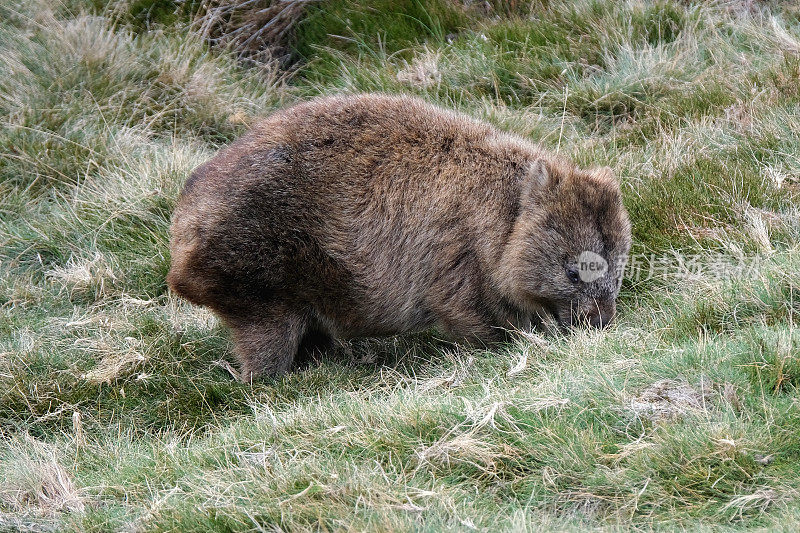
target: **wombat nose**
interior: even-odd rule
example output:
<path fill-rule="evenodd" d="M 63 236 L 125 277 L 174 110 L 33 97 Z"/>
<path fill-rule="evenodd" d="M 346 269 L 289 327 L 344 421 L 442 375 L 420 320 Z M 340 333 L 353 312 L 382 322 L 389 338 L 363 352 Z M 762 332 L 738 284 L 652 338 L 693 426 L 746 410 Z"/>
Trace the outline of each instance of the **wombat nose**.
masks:
<path fill-rule="evenodd" d="M 608 326 L 612 322 L 614 315 L 613 311 L 609 312 L 610 311 L 602 312 L 599 310 L 592 310 L 588 315 L 588 321 L 591 326 L 597 328 L 603 328 Z"/>

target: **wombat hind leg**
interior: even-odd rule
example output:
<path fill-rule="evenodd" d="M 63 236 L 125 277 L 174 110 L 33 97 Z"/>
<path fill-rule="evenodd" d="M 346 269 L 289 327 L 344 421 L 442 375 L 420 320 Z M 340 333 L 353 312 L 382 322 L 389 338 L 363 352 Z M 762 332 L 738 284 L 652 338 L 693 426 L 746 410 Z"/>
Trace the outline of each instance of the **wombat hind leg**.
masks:
<path fill-rule="evenodd" d="M 297 353 L 299 346 L 307 327 L 306 319 L 299 313 L 281 306 L 277 306 L 266 310 L 261 310 L 241 319 L 230 321 L 234 339 L 236 355 L 240 363 L 240 374 L 242 382 L 249 383 L 263 376 L 279 375 L 288 371 Z"/>

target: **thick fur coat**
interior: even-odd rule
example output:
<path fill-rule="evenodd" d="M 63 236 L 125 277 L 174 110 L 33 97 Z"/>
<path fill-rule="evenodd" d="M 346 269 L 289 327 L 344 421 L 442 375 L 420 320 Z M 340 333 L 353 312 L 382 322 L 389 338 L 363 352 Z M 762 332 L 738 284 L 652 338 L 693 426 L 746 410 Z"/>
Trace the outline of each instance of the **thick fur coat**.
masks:
<path fill-rule="evenodd" d="M 619 185 L 609 169 L 583 170 L 526 140 L 414 98 L 370 94 L 316 99 L 275 113 L 196 170 L 187 181 L 176 208 L 171 229 L 172 263 L 167 282 L 177 294 L 215 311 L 232 330 L 244 380 L 287 371 L 303 340 L 386 335 L 437 327 L 457 339 L 489 341 L 502 337 L 503 330 L 525 326 L 550 313 L 564 326 L 583 321 L 600 327 L 613 319 L 620 278 L 617 274 L 630 249 L 630 224 L 622 203 Z M 579 258 L 586 250 L 602 258 L 609 268 L 601 277 L 584 282 Z"/>

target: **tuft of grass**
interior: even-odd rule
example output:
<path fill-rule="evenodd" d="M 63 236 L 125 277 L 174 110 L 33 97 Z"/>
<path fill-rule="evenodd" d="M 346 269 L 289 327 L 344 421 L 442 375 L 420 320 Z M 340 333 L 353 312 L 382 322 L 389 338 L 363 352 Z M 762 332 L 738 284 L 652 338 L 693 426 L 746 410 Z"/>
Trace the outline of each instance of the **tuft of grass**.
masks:
<path fill-rule="evenodd" d="M 257 3 L 245 1 L 221 2 L 212 2 L 196 15 L 196 22 L 200 27 L 200 32 L 211 42 L 235 51 L 240 58 L 259 65 L 269 67 L 273 59 L 280 58 L 285 65 L 291 61 L 291 51 L 287 48 L 294 35 L 294 28 L 305 18 L 307 7 L 316 0 L 288 0 Z"/>
<path fill-rule="evenodd" d="M 448 0 L 309 2 L 275 36 L 291 56 L 292 68 L 266 53 L 242 63 L 240 50 L 210 45 L 197 17 L 240 3 L 65 0 L 58 3 L 8 2 L 0 4 L 0 530 L 528 530 L 692 530 L 795 529 L 800 520 L 800 424 L 798 340 L 800 272 L 798 52 L 800 13 L 790 4 L 609 1 L 453 2 Z M 469 349 L 440 340 L 435 333 L 343 343 L 302 363 L 289 375 L 248 386 L 234 380 L 228 336 L 211 313 L 178 300 L 166 290 L 169 218 L 182 183 L 191 170 L 276 107 L 322 94 L 362 91 L 414 94 L 526 136 L 587 166 L 611 165 L 619 175 L 634 227 L 635 253 L 619 302 L 620 320 L 605 331 L 521 332 L 512 343 L 489 350 Z M 224 32 L 259 32 L 261 19 L 225 11 Z"/>

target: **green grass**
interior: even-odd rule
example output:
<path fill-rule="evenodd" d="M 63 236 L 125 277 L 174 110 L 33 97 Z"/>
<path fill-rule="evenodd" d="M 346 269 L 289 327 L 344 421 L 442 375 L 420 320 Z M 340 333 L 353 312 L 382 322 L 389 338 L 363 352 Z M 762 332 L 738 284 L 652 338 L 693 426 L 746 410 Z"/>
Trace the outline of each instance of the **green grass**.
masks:
<path fill-rule="evenodd" d="M 286 40 L 296 62 L 287 70 L 265 64 L 247 69 L 232 52 L 209 45 L 195 33 L 199 4 L 142 0 L 35 2 L 5 0 L 0 12 L 0 530 L 539 530 L 720 530 L 761 529 L 794 531 L 800 523 L 800 146 L 800 12 L 792 3 L 705 3 L 592 0 L 492 2 L 493 11 L 446 0 L 313 3 Z M 213 316 L 167 292 L 169 216 L 187 173 L 272 110 L 316 95 L 361 91 L 415 94 L 528 137 L 585 165 L 611 165 L 619 175 L 633 223 L 637 269 L 623 284 L 619 320 L 610 330 L 530 334 L 490 352 L 440 342 L 435 333 L 351 342 L 281 378 L 244 386 L 232 378 L 229 337 Z M 675 256 L 689 258 L 682 276 Z"/>

